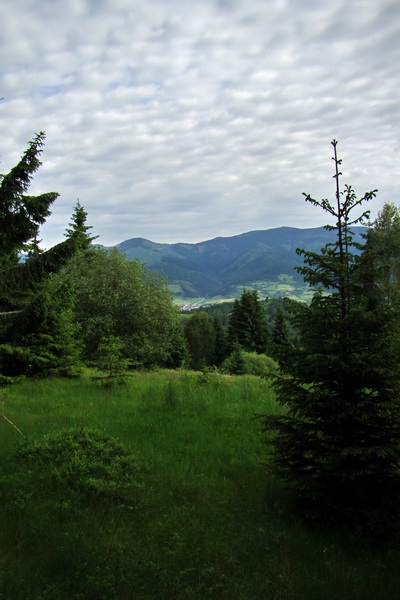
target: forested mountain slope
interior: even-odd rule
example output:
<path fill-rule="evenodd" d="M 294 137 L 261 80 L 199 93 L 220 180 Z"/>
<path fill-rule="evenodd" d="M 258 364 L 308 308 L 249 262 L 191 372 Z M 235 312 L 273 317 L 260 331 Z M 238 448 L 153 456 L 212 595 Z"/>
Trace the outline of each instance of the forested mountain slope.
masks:
<path fill-rule="evenodd" d="M 334 233 L 322 228 L 301 229 L 289 227 L 281 227 L 273 229 L 253 231 L 230 237 L 218 237 L 214 239 L 194 244 L 182 243 L 167 244 L 155 243 L 142 238 L 133 238 L 118 244 L 117 248 L 129 258 L 142 260 L 149 269 L 161 272 L 168 278 L 175 297 L 192 298 L 203 297 L 208 298 L 217 296 L 228 297 L 236 296 L 243 287 L 290 280 L 300 284 L 302 279 L 293 268 L 302 264 L 302 258 L 296 254 L 296 248 L 303 248 L 309 251 L 318 251 L 328 242 L 335 241 Z M 361 234 L 366 231 L 365 227 L 353 227 L 357 241 L 362 241 Z"/>

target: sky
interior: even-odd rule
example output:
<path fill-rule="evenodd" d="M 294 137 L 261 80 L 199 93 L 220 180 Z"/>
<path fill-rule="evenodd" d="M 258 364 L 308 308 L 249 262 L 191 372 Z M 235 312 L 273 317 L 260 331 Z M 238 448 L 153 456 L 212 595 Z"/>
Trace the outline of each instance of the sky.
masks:
<path fill-rule="evenodd" d="M 331 140 L 337 139 L 342 166 L 342 185 L 351 184 L 359 198 L 369 190 L 378 189 L 377 198 L 368 204 L 374 218 L 385 202 L 400 203 L 400 0 L 97 0 L 0 0 L 0 131 L 0 172 L 7 173 L 18 161 L 37 131 L 47 132 L 41 167 L 34 177 L 29 193 L 59 192 L 50 216 L 41 230 L 42 245 L 47 248 L 63 240 L 77 199 L 88 213 L 87 222 L 102 245 L 113 245 L 138 236 L 160 243 L 195 242 L 281 226 L 316 227 L 332 222 L 322 210 L 305 202 L 303 191 L 318 199 L 335 197 Z"/>

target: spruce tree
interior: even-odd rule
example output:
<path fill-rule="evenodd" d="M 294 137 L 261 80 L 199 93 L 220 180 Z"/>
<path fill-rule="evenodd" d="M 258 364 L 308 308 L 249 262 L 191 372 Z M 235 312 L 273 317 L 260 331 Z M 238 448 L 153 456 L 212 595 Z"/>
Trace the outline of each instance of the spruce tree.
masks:
<path fill-rule="evenodd" d="M 213 365 L 219 367 L 228 355 L 228 345 L 227 334 L 220 320 L 217 316 L 213 316 L 214 340 L 214 348 Z"/>
<path fill-rule="evenodd" d="M 290 360 L 290 354 L 292 346 L 289 340 L 289 333 L 286 319 L 281 307 L 278 307 L 273 324 L 270 347 L 270 355 L 278 361 L 281 367 L 285 368 Z"/>
<path fill-rule="evenodd" d="M 55 286 L 56 279 L 50 281 L 49 276 L 58 272 L 76 252 L 76 239 L 71 238 L 44 252 L 40 251 L 38 244 L 38 230 L 50 213 L 50 206 L 59 194 L 54 192 L 33 196 L 26 195 L 33 175 L 41 164 L 39 159 L 44 143 L 45 134 L 41 131 L 30 143 L 18 164 L 6 175 L 0 176 L 0 373 L 4 376 L 55 371 L 64 372 L 76 359 L 76 350 L 72 332 L 69 294 L 65 289 L 65 281 Z M 23 253 L 26 257 L 23 262 L 19 260 Z"/>
<path fill-rule="evenodd" d="M 230 317 L 228 329 L 228 339 L 232 349 L 236 341 L 240 344 L 243 349 L 250 352 L 264 353 L 267 348 L 269 336 L 265 315 L 258 297 L 258 291 L 243 290 L 240 299 L 235 299 Z"/>
<path fill-rule="evenodd" d="M 27 305 L 32 299 L 32 293 L 48 274 L 59 270 L 76 251 L 76 243 L 74 239 L 69 239 L 45 252 L 39 250 L 37 241 L 39 228 L 50 214 L 50 206 L 59 195 L 55 191 L 35 196 L 26 195 L 33 176 L 41 164 L 40 157 L 44 144 L 45 135 L 42 131 L 34 137 L 18 163 L 8 174 L 0 176 L 0 316 L 2 321 L 12 318 L 13 313 Z M 28 256 L 26 262 L 20 262 L 20 255 L 28 251 Z"/>
<path fill-rule="evenodd" d="M 190 356 L 189 363 L 190 369 L 199 370 L 214 365 L 215 352 L 216 332 L 214 324 L 213 317 L 204 311 L 200 311 L 195 313 L 185 322 L 184 329 L 184 334 L 188 351 Z"/>
<path fill-rule="evenodd" d="M 78 367 L 80 350 L 79 337 L 79 327 L 73 319 L 74 292 L 67 272 L 60 274 L 52 274 L 39 286 L 34 300 L 23 310 L 18 313 L 10 323 L 3 338 L 3 342 L 0 346 L 0 373 L 7 378 L 20 375 L 36 376 L 59 375 L 65 376 L 77 375 L 79 371 Z"/>
<path fill-rule="evenodd" d="M 380 289 L 376 281 L 373 262 L 352 239 L 351 227 L 369 217 L 368 212 L 353 216 L 363 202 L 374 198 L 376 191 L 368 192 L 359 200 L 350 186 L 340 189 L 340 161 L 337 157 L 337 141 L 333 140 L 337 203 L 326 200 L 318 201 L 306 194 L 306 200 L 321 208 L 335 219 L 336 225 L 327 227 L 336 231 L 336 243 L 326 245 L 319 254 L 298 250 L 304 257 L 304 266 L 298 269 L 311 285 L 317 288 L 310 306 L 298 304 L 295 309 L 295 320 L 300 336 L 300 347 L 294 350 L 291 357 L 290 376 L 278 377 L 275 384 L 278 400 L 288 409 L 285 415 L 265 416 L 264 428 L 271 435 L 271 470 L 285 481 L 307 516 L 330 518 L 345 517 L 376 530 L 383 527 L 387 530 L 398 522 L 400 493 L 400 376 L 398 360 L 399 350 L 399 310 L 386 307 L 379 301 Z"/>
<path fill-rule="evenodd" d="M 90 236 L 89 231 L 93 227 L 87 225 L 87 213 L 84 208 L 80 203 L 79 199 L 74 207 L 69 229 L 67 227 L 65 236 L 76 241 L 77 247 L 81 250 L 88 250 L 91 244 L 98 236 Z"/>
<path fill-rule="evenodd" d="M 30 196 L 26 194 L 31 182 L 33 175 L 41 165 L 40 156 L 43 148 L 45 136 L 44 132 L 39 132 L 29 144 L 27 149 L 16 166 L 7 175 L 0 175 L 0 268 L 5 268 L 17 264 L 20 251 L 24 250 L 27 243 L 36 238 L 39 228 L 50 214 L 50 206 L 59 195 L 55 192 L 46 193 L 38 196 Z"/>
<path fill-rule="evenodd" d="M 222 371 L 234 375 L 243 375 L 245 372 L 245 366 L 244 353 L 242 348 L 239 342 L 235 341 L 233 345 L 232 351 L 230 355 L 226 358 L 222 364 Z"/>

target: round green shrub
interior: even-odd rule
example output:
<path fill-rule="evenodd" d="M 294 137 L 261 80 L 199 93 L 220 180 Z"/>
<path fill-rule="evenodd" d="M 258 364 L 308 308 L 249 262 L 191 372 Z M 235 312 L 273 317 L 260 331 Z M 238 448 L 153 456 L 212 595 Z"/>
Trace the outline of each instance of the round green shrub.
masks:
<path fill-rule="evenodd" d="M 244 365 L 245 373 L 254 375 L 263 376 L 267 376 L 277 372 L 279 365 L 270 357 L 264 354 L 259 354 L 255 352 L 243 352 Z"/>
<path fill-rule="evenodd" d="M 122 499 L 130 489 L 138 485 L 139 466 L 130 454 L 118 441 L 96 429 L 85 427 L 75 427 L 66 429 L 47 435 L 38 441 L 26 442 L 19 449 L 16 457 L 19 469 L 28 473 L 38 472 L 39 478 L 48 484 L 77 492 L 80 499 L 106 498 L 115 500 Z"/>
<path fill-rule="evenodd" d="M 121 587 L 125 582 L 123 554 L 130 549 L 121 532 L 132 517 L 132 510 L 138 510 L 142 497 L 141 469 L 136 461 L 118 441 L 96 429 L 85 427 L 73 427 L 49 434 L 36 441 L 25 441 L 19 448 L 0 479 L 0 493 L 4 508 L 0 516 L 0 541 L 7 554 L 18 557 L 17 561 L 11 562 L 14 576 L 9 578 L 7 598 L 60 598 L 96 600 L 116 600 L 122 597 Z"/>
<path fill-rule="evenodd" d="M 277 372 L 279 365 L 270 357 L 264 354 L 259 354 L 255 352 L 247 352 L 235 349 L 233 353 L 225 359 L 221 366 L 221 371 L 227 373 L 235 375 L 245 374 L 249 375 L 264 376 L 266 377 Z"/>

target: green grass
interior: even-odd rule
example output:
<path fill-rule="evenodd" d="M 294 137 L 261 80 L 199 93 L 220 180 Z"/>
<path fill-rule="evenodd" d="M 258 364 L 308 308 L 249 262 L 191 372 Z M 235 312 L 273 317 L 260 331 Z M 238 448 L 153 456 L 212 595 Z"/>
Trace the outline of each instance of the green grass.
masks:
<path fill-rule="evenodd" d="M 307 529 L 291 511 L 283 489 L 266 475 L 264 439 L 254 413 L 279 411 L 269 383 L 254 377 L 225 377 L 213 374 L 168 372 L 134 373 L 127 385 L 105 389 L 89 377 L 78 380 L 50 379 L 24 382 L 3 390 L 1 411 L 32 442 L 71 426 L 96 427 L 119 441 L 138 464 L 137 483 L 123 502 L 104 499 L 101 495 L 87 497 L 55 482 L 56 470 L 39 465 L 15 463 L 13 457 L 23 438 L 5 418 L 0 421 L 1 496 L 0 537 L 1 600 L 188 600 L 192 599 L 267 600 L 378 600 L 400 598 L 399 549 L 396 545 L 381 551 L 355 538 L 351 533 Z"/>

